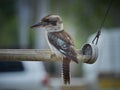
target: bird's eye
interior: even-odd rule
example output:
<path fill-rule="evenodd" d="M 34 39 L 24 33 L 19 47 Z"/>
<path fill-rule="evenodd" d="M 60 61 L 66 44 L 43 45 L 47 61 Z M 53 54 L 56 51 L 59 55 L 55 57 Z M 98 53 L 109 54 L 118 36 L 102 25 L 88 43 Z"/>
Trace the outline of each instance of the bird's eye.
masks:
<path fill-rule="evenodd" d="M 57 22 L 58 21 L 54 21 L 47 19 L 43 20 L 43 22 L 45 22 L 47 24 L 52 24 L 50 25 L 56 26 Z"/>

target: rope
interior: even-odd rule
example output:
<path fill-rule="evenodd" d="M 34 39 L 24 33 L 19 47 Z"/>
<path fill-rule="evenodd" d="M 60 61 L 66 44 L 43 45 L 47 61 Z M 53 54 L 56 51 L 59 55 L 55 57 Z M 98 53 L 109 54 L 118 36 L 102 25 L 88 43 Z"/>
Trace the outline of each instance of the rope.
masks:
<path fill-rule="evenodd" d="M 93 45 L 95 41 L 97 42 L 95 44 L 97 45 L 99 38 L 99 37 L 101 34 L 101 30 L 107 17 L 111 7 L 113 2 L 113 0 L 110 0 L 109 4 L 106 10 L 105 16 L 104 17 L 98 30 L 97 33 L 92 42 Z"/>

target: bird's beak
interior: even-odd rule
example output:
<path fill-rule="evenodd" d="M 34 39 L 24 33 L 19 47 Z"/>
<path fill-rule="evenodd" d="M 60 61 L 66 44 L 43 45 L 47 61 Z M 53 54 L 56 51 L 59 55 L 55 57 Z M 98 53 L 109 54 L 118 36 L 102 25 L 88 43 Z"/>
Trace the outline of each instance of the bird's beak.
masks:
<path fill-rule="evenodd" d="M 47 24 L 44 22 L 38 22 L 38 23 L 31 26 L 31 28 L 42 27 L 43 27 Z"/>

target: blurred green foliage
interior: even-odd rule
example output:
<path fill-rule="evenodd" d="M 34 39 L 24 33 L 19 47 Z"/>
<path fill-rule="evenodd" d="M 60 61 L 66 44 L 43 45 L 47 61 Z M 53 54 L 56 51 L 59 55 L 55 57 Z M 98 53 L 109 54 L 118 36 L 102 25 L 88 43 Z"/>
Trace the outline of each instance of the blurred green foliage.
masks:
<path fill-rule="evenodd" d="M 105 14 L 107 7 L 108 9 L 108 5 L 110 1 L 111 0 L 73 0 L 75 1 L 71 0 L 51 0 L 51 8 L 52 8 L 51 10 L 55 12 L 56 14 L 56 12 L 65 16 L 66 18 L 70 16 L 71 14 L 72 18 L 74 17 L 76 23 L 75 24 L 82 26 L 82 28 L 89 30 L 95 31 L 98 27 L 102 20 Z M 107 27 L 112 27 L 116 26 L 115 27 L 119 25 L 118 22 L 114 21 L 117 20 L 114 18 L 119 18 L 119 16 L 118 17 L 114 17 L 118 15 L 119 15 L 120 12 L 119 13 L 120 5 L 120 1 L 118 0 L 113 0 L 113 2 L 111 8 L 111 9 L 108 16 L 107 15 L 107 19 L 106 22 L 104 26 Z"/>
<path fill-rule="evenodd" d="M 17 39 L 18 41 L 17 34 L 17 27 L 16 18 L 15 14 L 16 16 L 14 6 L 15 6 L 14 3 L 15 5 L 15 0 L 3 0 L 1 1 L 0 2 L 0 47 L 2 48 L 6 48 L 14 45 L 17 44 Z"/>

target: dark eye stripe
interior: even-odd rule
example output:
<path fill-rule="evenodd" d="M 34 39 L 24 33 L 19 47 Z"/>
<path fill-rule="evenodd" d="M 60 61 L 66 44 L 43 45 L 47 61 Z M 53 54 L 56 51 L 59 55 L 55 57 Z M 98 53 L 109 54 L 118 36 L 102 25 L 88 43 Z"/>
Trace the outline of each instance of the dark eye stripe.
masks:
<path fill-rule="evenodd" d="M 50 24 L 54 26 L 58 25 L 57 24 L 57 21 L 52 21 L 48 19 L 43 19 L 42 21 L 48 24 Z"/>
<path fill-rule="evenodd" d="M 48 23 L 50 22 L 49 19 L 45 19 L 45 20 L 42 21 Z"/>

